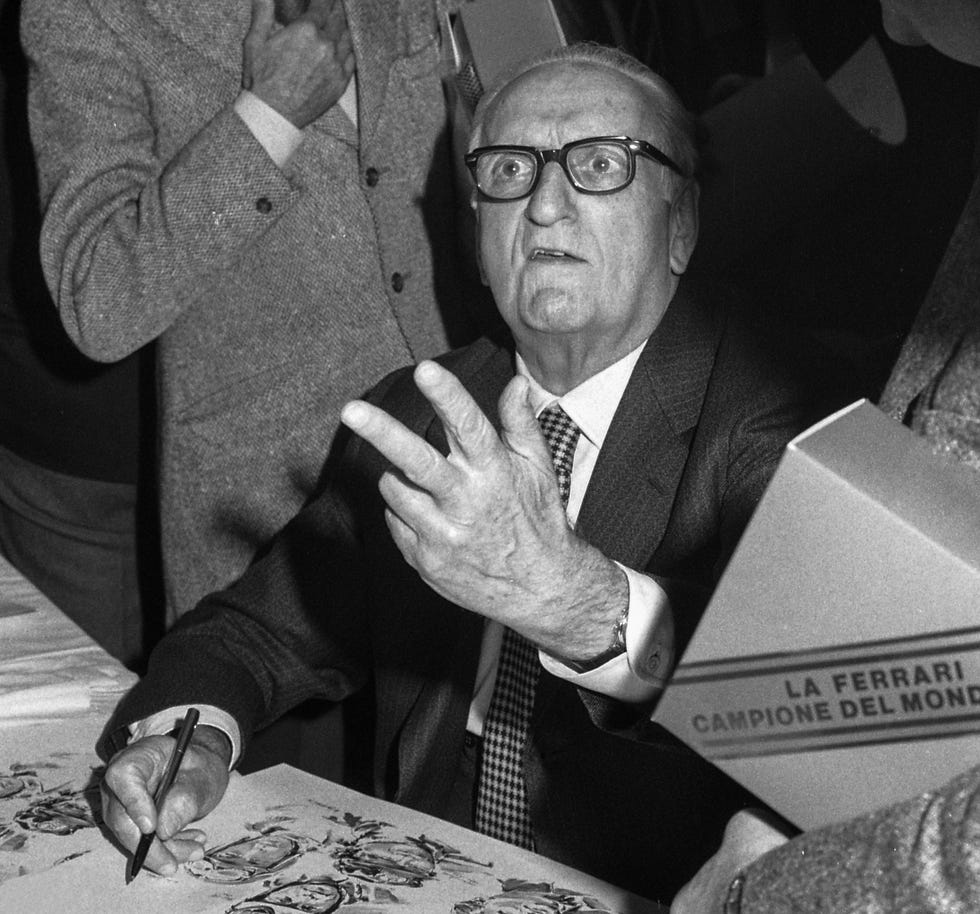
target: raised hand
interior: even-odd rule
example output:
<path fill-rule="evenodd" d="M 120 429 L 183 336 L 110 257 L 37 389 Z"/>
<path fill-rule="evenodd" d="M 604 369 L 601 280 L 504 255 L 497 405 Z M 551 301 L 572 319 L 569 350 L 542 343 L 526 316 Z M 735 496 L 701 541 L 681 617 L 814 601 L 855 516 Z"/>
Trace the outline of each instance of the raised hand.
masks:
<path fill-rule="evenodd" d="M 516 629 L 548 652 L 562 659 L 583 660 L 600 653 L 608 644 L 611 628 L 629 595 L 624 573 L 612 562 L 575 535 L 566 521 L 550 453 L 527 399 L 527 382 L 518 376 L 507 385 L 500 399 L 502 434 L 498 434 L 456 377 L 433 362 L 422 362 L 415 371 L 416 383 L 443 422 L 451 451 L 447 458 L 382 410 L 358 400 L 346 406 L 341 416 L 345 424 L 379 449 L 395 468 L 382 476 L 378 486 L 387 504 L 386 519 L 393 538 L 406 559 L 433 589 L 459 605 Z"/>
<path fill-rule="evenodd" d="M 355 67 L 352 46 L 342 0 L 310 0 L 307 10 L 282 28 L 275 23 L 275 5 L 273 0 L 253 0 L 251 26 L 243 45 L 243 87 L 249 90 L 299 128 L 303 128 L 317 119 L 339 100 L 346 88 Z"/>

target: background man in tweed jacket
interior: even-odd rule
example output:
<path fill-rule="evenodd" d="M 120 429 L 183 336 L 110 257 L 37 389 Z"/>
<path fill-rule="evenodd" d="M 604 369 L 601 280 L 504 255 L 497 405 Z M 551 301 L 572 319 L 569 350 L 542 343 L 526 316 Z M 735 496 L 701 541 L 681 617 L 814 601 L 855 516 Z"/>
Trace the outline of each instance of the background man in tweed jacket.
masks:
<path fill-rule="evenodd" d="M 397 365 L 433 355 L 472 336 L 458 253 L 447 131 L 442 24 L 449 10 L 443 0 L 253 0 L 107 0 L 27 0 L 21 28 L 31 68 L 31 121 L 45 211 L 41 251 L 46 277 L 70 336 L 88 356 L 112 362 L 157 339 L 163 555 L 169 619 L 190 609 L 203 594 L 229 582 L 311 493 L 332 440 L 341 405 Z"/>

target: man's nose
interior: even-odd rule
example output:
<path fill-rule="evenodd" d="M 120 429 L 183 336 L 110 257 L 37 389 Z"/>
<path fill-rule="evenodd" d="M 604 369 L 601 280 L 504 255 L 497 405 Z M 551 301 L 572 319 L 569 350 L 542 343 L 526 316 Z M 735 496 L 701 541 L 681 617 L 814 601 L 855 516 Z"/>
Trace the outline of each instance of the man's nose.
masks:
<path fill-rule="evenodd" d="M 543 168 L 534 191 L 528 199 L 526 214 L 531 221 L 542 224 L 549 224 L 569 215 L 574 207 L 574 199 L 578 194 L 558 162 L 548 162 Z"/>

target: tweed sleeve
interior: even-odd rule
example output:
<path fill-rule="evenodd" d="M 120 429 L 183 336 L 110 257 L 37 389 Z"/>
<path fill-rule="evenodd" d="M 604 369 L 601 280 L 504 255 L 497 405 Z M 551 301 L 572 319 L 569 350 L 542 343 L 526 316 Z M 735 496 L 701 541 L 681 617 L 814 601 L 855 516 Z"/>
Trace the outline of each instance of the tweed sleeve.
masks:
<path fill-rule="evenodd" d="M 40 246 L 45 275 L 69 335 L 88 356 L 104 361 L 118 360 L 161 334 L 247 253 L 247 248 L 268 232 L 299 195 L 231 107 L 239 88 L 239 63 L 226 70 L 177 41 L 137 3 L 26 0 L 20 28 L 29 66 L 29 111 L 44 217 Z"/>
<path fill-rule="evenodd" d="M 973 768 L 933 791 L 846 822 L 815 829 L 769 852 L 746 869 L 741 914 L 783 914 L 883 912 L 915 912 L 919 914 L 965 914 L 980 910 L 980 767 Z"/>

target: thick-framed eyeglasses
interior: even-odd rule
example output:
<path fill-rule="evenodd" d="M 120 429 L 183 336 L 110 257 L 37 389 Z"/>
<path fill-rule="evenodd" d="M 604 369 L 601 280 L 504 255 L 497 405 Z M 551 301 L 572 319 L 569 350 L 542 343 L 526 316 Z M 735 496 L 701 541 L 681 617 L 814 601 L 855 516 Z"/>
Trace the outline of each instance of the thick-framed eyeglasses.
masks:
<path fill-rule="evenodd" d="M 603 136 L 578 139 L 554 150 L 525 146 L 494 145 L 475 148 L 463 158 L 483 198 L 492 201 L 510 201 L 522 199 L 533 194 L 546 163 L 557 162 L 574 188 L 580 193 L 598 195 L 615 193 L 627 187 L 635 177 L 637 156 L 648 158 L 687 178 L 685 171 L 665 153 L 648 142 L 625 136 Z"/>

